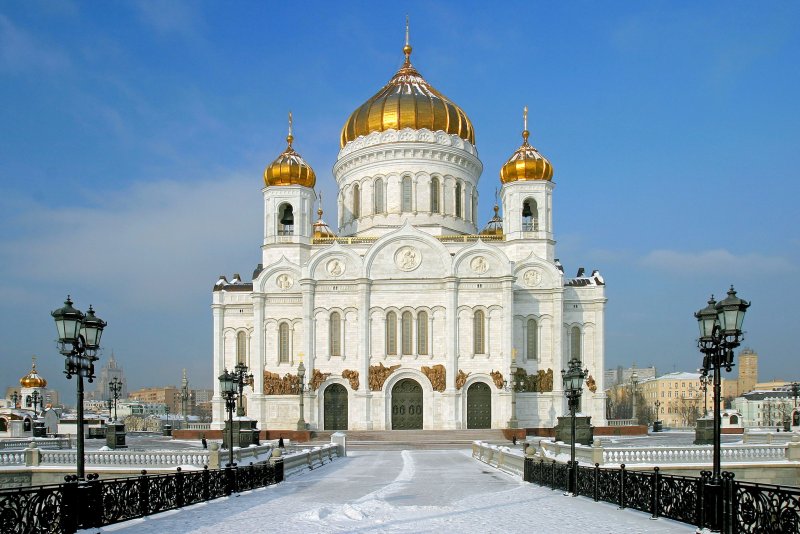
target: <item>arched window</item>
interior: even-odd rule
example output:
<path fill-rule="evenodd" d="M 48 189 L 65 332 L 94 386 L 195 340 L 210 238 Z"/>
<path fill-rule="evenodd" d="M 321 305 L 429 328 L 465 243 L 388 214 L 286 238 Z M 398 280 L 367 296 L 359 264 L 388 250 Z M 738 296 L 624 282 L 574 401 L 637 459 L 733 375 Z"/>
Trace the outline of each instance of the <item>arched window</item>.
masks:
<path fill-rule="evenodd" d="M 474 343 L 473 352 L 476 354 L 485 354 L 485 316 L 483 311 L 479 310 L 474 313 L 473 332 L 473 339 Z"/>
<path fill-rule="evenodd" d="M 279 325 L 279 363 L 288 363 L 290 360 L 289 327 L 288 323 L 284 322 Z"/>
<path fill-rule="evenodd" d="M 387 355 L 397 355 L 397 341 L 396 337 L 397 331 L 397 316 L 395 312 L 388 312 L 386 319 L 386 351 Z"/>
<path fill-rule="evenodd" d="M 337 312 L 330 314 L 329 336 L 330 356 L 341 356 L 341 315 Z"/>
<path fill-rule="evenodd" d="M 358 184 L 355 184 L 353 188 L 353 198 L 352 207 L 353 218 L 356 219 L 360 217 L 360 189 Z"/>
<path fill-rule="evenodd" d="M 426 312 L 422 311 L 417 314 L 417 354 L 422 355 L 428 355 L 428 316 Z"/>
<path fill-rule="evenodd" d="M 440 213 L 440 201 L 439 197 L 440 193 L 440 183 L 438 178 L 434 177 L 431 179 L 430 190 L 430 209 L 431 213 Z"/>
<path fill-rule="evenodd" d="M 379 178 L 375 181 L 374 188 L 374 214 L 385 213 L 384 205 L 383 180 Z"/>
<path fill-rule="evenodd" d="M 402 212 L 412 212 L 412 186 L 411 177 L 407 176 L 402 178 Z"/>
<path fill-rule="evenodd" d="M 291 204 L 282 204 L 279 209 L 279 214 L 278 235 L 285 236 L 293 235 L 294 218 L 293 215 L 293 208 Z"/>
<path fill-rule="evenodd" d="M 579 327 L 573 326 L 570 332 L 570 341 L 571 357 L 574 359 L 581 360 L 581 332 Z"/>
<path fill-rule="evenodd" d="M 523 202 L 522 217 L 522 230 L 526 232 L 538 231 L 538 207 L 535 199 L 529 198 Z"/>
<path fill-rule="evenodd" d="M 462 217 L 462 187 L 460 182 L 456 183 L 455 196 L 455 217 Z"/>
<path fill-rule="evenodd" d="M 531 360 L 538 360 L 538 326 L 535 319 L 529 319 L 527 322 L 527 358 Z"/>
<path fill-rule="evenodd" d="M 412 314 L 407 311 L 402 314 L 402 352 L 403 355 L 412 355 Z"/>
<path fill-rule="evenodd" d="M 237 333 L 236 350 L 236 363 L 246 363 L 247 343 L 247 337 L 245 331 L 241 331 Z"/>

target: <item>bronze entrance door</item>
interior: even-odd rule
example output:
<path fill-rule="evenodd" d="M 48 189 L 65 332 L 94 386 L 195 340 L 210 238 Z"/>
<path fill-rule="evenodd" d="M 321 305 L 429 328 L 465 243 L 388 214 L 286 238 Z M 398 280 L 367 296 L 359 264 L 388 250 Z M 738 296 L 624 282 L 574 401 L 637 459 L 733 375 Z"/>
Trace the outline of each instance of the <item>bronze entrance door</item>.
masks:
<path fill-rule="evenodd" d="M 332 384 L 325 389 L 324 396 L 324 430 L 348 430 L 348 394 L 346 388 L 339 384 Z"/>
<path fill-rule="evenodd" d="M 487 429 L 491 428 L 491 394 L 490 387 L 486 384 L 482 382 L 476 382 L 469 387 L 467 393 L 467 429 Z"/>
<path fill-rule="evenodd" d="M 400 430 L 423 429 L 423 406 L 422 389 L 418 382 L 412 379 L 402 379 L 392 388 L 392 430 Z"/>

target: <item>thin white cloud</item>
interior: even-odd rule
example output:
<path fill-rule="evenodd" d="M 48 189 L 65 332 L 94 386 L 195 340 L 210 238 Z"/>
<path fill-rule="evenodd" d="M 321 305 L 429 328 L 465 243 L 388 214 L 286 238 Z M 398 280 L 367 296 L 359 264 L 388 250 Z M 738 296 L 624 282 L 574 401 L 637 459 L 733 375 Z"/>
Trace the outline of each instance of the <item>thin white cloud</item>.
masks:
<path fill-rule="evenodd" d="M 0 15 L 0 70 L 15 72 L 34 70 L 56 71 L 68 67 L 71 62 L 64 50 L 52 47 L 37 39 L 28 32 L 17 26 L 6 15 Z"/>
<path fill-rule="evenodd" d="M 186 37 L 196 37 L 198 32 L 202 25 L 200 14 L 189 3 L 179 0 L 141 0 L 135 3 L 141 20 L 160 34 L 177 34 Z"/>
<path fill-rule="evenodd" d="M 662 249 L 652 251 L 639 261 L 641 265 L 662 272 L 687 275 L 723 274 L 746 275 L 773 275 L 784 274 L 796 271 L 796 267 L 791 261 L 779 256 L 768 256 L 755 253 L 736 255 L 724 249 L 718 249 L 695 252 L 688 252 Z"/>
<path fill-rule="evenodd" d="M 224 270 L 241 269 L 245 278 L 260 259 L 261 205 L 258 179 L 250 176 L 230 175 L 215 180 L 178 182 L 168 181 L 141 183 L 121 192 L 109 195 L 90 207 L 79 206 L 67 208 L 29 207 L 22 217 L 12 221 L 17 239 L 0 244 L 3 280 L 30 283 L 44 281 L 70 287 L 91 286 L 135 307 L 178 309 L 188 300 L 210 290 L 218 274 L 231 274 Z"/>

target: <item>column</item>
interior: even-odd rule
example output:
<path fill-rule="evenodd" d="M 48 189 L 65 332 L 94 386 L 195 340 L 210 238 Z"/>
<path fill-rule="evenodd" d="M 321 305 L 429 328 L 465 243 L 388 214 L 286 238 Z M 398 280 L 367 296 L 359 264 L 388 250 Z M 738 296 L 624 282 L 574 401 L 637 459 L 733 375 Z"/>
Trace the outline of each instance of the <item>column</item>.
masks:
<path fill-rule="evenodd" d="M 266 408 L 264 404 L 263 384 L 265 357 L 264 328 L 264 317 L 265 295 L 261 293 L 254 293 L 252 297 L 253 305 L 253 334 L 250 349 L 250 368 L 249 372 L 253 374 L 253 383 L 247 415 L 258 420 L 261 429 L 266 429 Z"/>
<path fill-rule="evenodd" d="M 374 428 L 371 411 L 371 400 L 372 394 L 369 388 L 369 371 L 371 350 L 370 345 L 370 304 L 371 280 L 364 278 L 357 279 L 358 287 L 359 311 L 358 319 L 359 323 L 358 348 L 359 364 L 359 390 L 356 395 L 358 409 L 362 412 L 357 416 L 357 423 L 360 429 L 371 430 Z"/>
<path fill-rule="evenodd" d="M 214 392 L 212 402 L 212 428 L 217 429 L 223 429 L 226 417 L 224 405 L 224 400 L 221 398 L 218 378 L 222 373 L 224 366 L 224 305 L 220 303 L 213 303 L 212 308 L 213 324 L 214 332 L 213 336 L 214 340 L 213 347 L 213 386 Z M 222 299 L 225 297 L 219 296 L 218 299 Z"/>
<path fill-rule="evenodd" d="M 506 376 L 509 384 L 513 384 L 513 378 L 511 368 L 517 363 L 512 361 L 514 311 L 513 288 L 514 276 L 507 276 L 500 279 L 502 290 L 502 318 L 500 327 L 501 337 L 501 349 L 503 356 L 504 366 L 506 370 L 503 374 Z M 509 395 L 501 398 L 507 399 L 507 418 L 510 427 L 516 427 L 517 423 L 514 412 L 515 394 L 512 389 Z"/>
<path fill-rule="evenodd" d="M 314 345 L 315 335 L 314 302 L 316 281 L 312 279 L 303 279 L 299 282 L 301 287 L 302 297 L 303 320 L 305 336 L 303 349 L 304 353 L 304 359 L 309 375 L 313 375 L 313 371 L 315 367 L 315 358 Z"/>
<path fill-rule="evenodd" d="M 461 394 L 455 387 L 455 381 L 458 370 L 458 286 L 458 280 L 454 277 L 447 277 L 445 281 L 446 307 L 446 338 L 447 342 L 446 357 L 446 389 L 441 395 L 442 408 L 440 420 L 434 422 L 435 427 L 445 429 L 462 429 L 460 404 Z"/>

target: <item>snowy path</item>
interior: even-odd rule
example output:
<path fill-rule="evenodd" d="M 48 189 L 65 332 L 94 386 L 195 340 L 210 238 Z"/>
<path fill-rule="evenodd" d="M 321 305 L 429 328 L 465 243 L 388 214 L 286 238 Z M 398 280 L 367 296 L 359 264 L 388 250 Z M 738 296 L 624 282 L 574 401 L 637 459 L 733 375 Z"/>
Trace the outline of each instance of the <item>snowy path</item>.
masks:
<path fill-rule="evenodd" d="M 124 534 L 147 533 L 178 533 L 239 534 L 243 532 L 280 532 L 284 534 L 324 532 L 481 532 L 549 532 L 587 531 L 595 533 L 694 533 L 692 526 L 661 519 L 653 521 L 645 514 L 582 498 L 574 498 L 523 482 L 472 459 L 468 451 L 359 451 L 316 470 L 297 475 L 278 485 L 105 528 L 101 531 L 118 531 Z"/>

